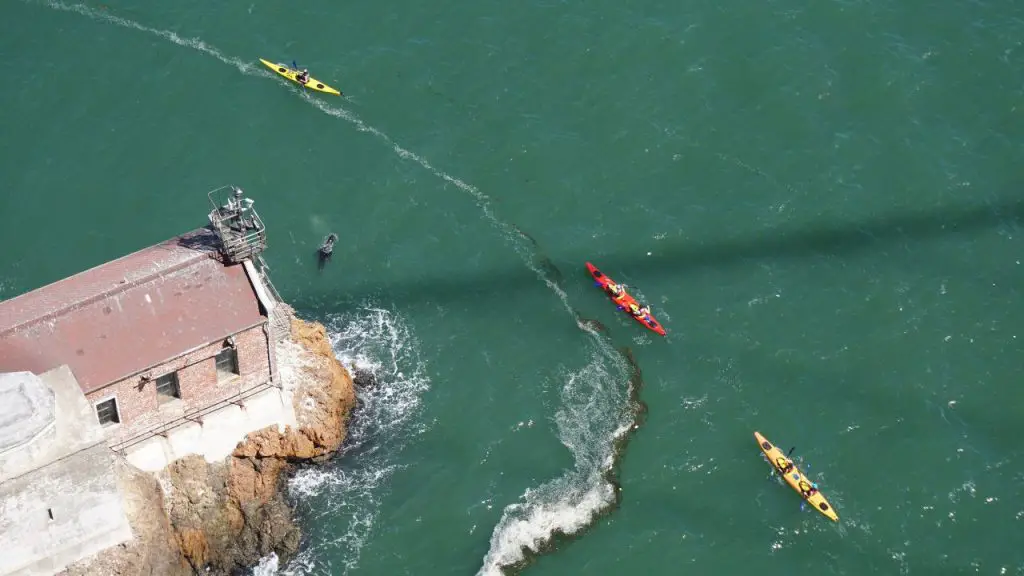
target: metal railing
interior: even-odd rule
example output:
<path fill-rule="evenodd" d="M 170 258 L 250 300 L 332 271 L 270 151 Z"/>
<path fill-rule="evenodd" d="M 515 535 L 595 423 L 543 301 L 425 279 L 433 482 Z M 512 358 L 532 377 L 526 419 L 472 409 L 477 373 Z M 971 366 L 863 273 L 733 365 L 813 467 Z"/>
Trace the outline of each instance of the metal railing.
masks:
<path fill-rule="evenodd" d="M 211 224 L 221 241 L 221 251 L 226 263 L 239 263 L 247 259 L 255 259 L 266 247 L 266 227 L 252 206 L 255 201 L 244 197 L 242 189 L 232 186 L 222 186 L 207 193 L 213 210 L 207 215 Z M 214 195 L 224 199 L 221 203 L 214 199 Z M 230 190 L 232 194 L 225 194 L 225 190 Z"/>
<path fill-rule="evenodd" d="M 156 436 L 165 436 L 176 428 L 192 423 L 202 424 L 203 417 L 218 411 L 231 405 L 236 405 L 244 409 L 245 400 L 272 388 L 281 389 L 280 385 L 270 381 L 265 381 L 207 406 L 185 413 L 181 416 L 162 422 L 128 438 L 108 445 L 113 451 L 125 456 L 128 449 Z"/>
<path fill-rule="evenodd" d="M 270 267 L 262 257 L 260 254 L 254 260 L 260 273 L 262 279 L 272 295 L 277 302 L 281 303 L 285 302 L 271 280 L 269 273 Z"/>

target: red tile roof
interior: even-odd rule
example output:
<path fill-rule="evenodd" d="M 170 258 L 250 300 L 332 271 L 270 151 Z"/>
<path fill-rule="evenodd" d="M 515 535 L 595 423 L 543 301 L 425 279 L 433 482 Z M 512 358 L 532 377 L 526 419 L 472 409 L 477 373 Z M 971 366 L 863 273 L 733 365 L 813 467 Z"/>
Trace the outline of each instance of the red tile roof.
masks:
<path fill-rule="evenodd" d="M 62 364 L 69 364 L 85 394 L 265 321 L 257 297 L 241 265 L 225 266 L 216 259 L 212 231 L 201 229 L 123 257 L 6 301 L 0 302 L 0 372 L 27 370 L 38 374 Z"/>

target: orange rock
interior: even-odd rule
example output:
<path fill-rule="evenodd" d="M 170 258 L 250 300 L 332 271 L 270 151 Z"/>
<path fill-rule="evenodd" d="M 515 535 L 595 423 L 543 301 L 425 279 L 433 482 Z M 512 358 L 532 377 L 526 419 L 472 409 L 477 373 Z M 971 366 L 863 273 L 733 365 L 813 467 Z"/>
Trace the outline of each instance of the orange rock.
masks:
<path fill-rule="evenodd" d="M 206 537 L 203 531 L 193 528 L 185 528 L 178 533 L 179 546 L 183 554 L 194 567 L 200 567 L 205 565 L 208 557 L 209 549 Z"/>

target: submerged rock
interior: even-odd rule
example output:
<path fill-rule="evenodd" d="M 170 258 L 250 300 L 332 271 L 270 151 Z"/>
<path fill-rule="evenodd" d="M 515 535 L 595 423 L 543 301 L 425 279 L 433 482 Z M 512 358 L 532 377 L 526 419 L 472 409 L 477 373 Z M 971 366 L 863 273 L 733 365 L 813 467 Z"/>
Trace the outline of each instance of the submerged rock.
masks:
<path fill-rule="evenodd" d="M 361 370 L 357 368 L 353 371 L 353 378 L 354 382 L 357 387 L 367 389 L 376 387 L 377 383 L 376 377 L 370 370 Z"/>

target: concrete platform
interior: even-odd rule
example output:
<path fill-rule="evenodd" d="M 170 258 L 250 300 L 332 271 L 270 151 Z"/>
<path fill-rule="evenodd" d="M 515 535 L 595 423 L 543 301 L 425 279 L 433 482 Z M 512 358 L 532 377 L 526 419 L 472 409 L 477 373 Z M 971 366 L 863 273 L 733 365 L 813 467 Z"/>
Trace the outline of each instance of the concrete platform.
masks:
<path fill-rule="evenodd" d="M 155 436 L 128 449 L 125 455 L 129 463 L 144 471 L 157 472 L 179 458 L 192 454 L 200 454 L 210 463 L 221 461 L 231 454 L 248 433 L 271 426 L 283 431 L 284 426 L 296 426 L 296 418 L 290 393 L 272 387 L 246 399 L 243 407 L 231 405 L 204 416 L 201 423 L 191 423 L 174 428 L 165 437 Z"/>
<path fill-rule="evenodd" d="M 96 417 L 93 408 L 83 395 L 74 376 L 66 365 L 37 376 L 26 372 L 0 374 L 0 406 L 5 407 L 0 413 L 0 483 L 104 441 L 105 434 Z M 14 404 L 14 411 L 8 414 L 7 406 Z"/>
<path fill-rule="evenodd" d="M 58 572 L 71 563 L 128 540 L 132 536 L 113 469 L 113 455 L 106 445 L 104 432 L 73 374 L 66 365 L 37 376 L 25 372 L 0 375 L 0 401 L 5 410 L 0 421 L 0 445 L 6 448 L 0 455 L 0 553 L 0 576 L 48 576 Z"/>
<path fill-rule="evenodd" d="M 55 417 L 55 405 L 54 392 L 37 376 L 29 372 L 0 373 L 0 405 L 3 409 L 0 413 L 0 456 L 31 441 L 48 430 L 54 429 Z"/>
<path fill-rule="evenodd" d="M 113 471 L 112 453 L 105 445 L 100 444 L 13 480 L 0 484 L 0 506 L 4 511 L 0 518 L 0 576 L 48 576 L 58 573 L 73 562 L 98 554 L 111 547 L 131 539 L 132 535 Z"/>

